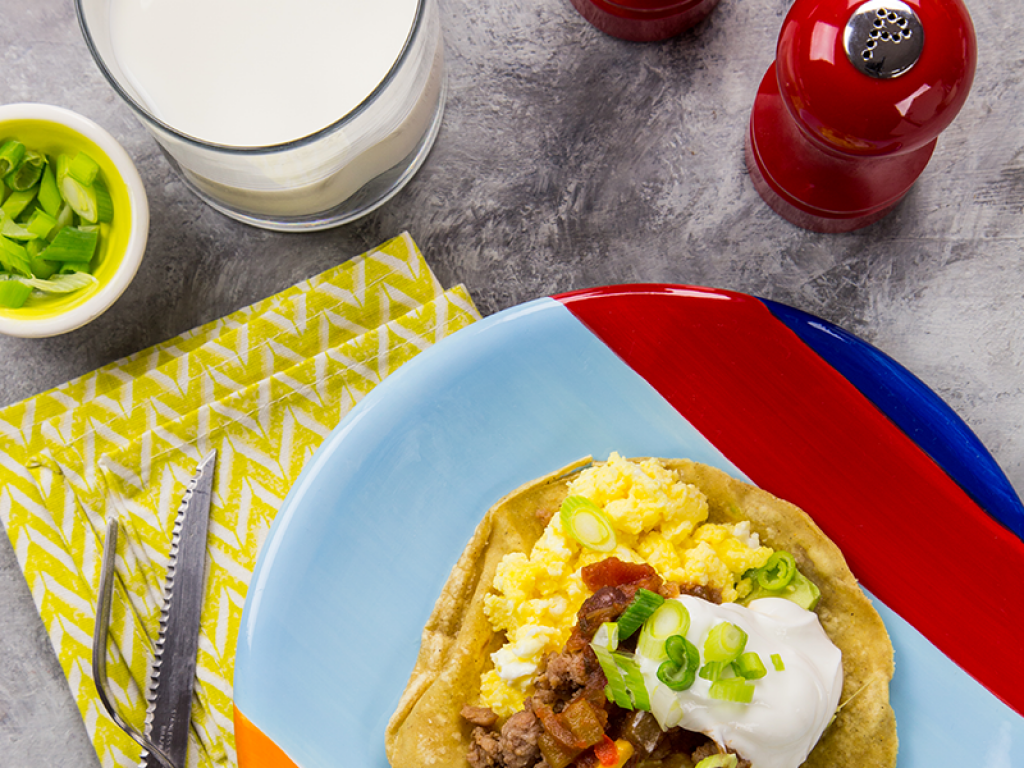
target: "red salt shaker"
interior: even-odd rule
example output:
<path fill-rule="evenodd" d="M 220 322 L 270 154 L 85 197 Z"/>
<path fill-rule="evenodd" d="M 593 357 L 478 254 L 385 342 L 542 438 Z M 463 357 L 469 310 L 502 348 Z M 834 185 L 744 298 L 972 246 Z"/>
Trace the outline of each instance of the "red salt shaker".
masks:
<path fill-rule="evenodd" d="M 755 187 L 771 208 L 795 225 L 818 232 L 848 232 L 875 222 L 890 212 L 909 190 L 928 163 L 941 132 L 953 121 L 967 98 L 976 67 L 976 39 L 970 18 L 961 0 L 795 0 L 782 26 L 775 61 L 761 82 L 751 114 L 745 160 Z"/>
<path fill-rule="evenodd" d="M 630 41 L 647 42 L 668 39 L 697 24 L 709 15 L 720 0 L 571 0 L 573 5 L 585 19 L 601 31 L 612 36 Z"/>

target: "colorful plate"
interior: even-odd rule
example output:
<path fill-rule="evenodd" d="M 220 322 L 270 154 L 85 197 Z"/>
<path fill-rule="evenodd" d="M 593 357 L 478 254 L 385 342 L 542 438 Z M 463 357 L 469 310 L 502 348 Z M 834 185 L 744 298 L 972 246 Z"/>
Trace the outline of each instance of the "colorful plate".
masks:
<path fill-rule="evenodd" d="M 715 465 L 803 506 L 844 550 L 852 569 L 875 600 L 893 639 L 897 667 L 891 690 L 900 736 L 899 768 L 1024 765 L 1024 668 L 1019 655 L 1024 624 L 1024 507 L 997 465 L 973 434 L 937 396 L 892 360 L 838 327 L 776 303 L 730 292 L 683 286 L 642 285 L 613 287 L 542 299 L 490 316 L 424 353 L 380 385 L 342 422 L 309 463 L 274 522 L 247 596 L 235 670 L 236 735 L 241 768 L 273 765 L 386 767 L 382 735 L 416 658 L 421 629 L 442 586 L 482 514 L 496 499 L 525 482 L 585 455 L 680 456 Z"/>

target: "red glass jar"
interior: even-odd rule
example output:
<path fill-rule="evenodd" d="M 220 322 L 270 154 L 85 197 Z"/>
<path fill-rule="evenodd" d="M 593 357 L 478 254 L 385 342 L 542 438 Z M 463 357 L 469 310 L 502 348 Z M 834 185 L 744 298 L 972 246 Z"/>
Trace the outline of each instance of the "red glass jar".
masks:
<path fill-rule="evenodd" d="M 709 15 L 719 0 L 619 0 L 615 3 L 608 0 L 571 0 L 574 6 L 584 18 L 601 31 L 612 36 L 629 41 L 646 42 L 668 39 L 697 24 Z"/>
<path fill-rule="evenodd" d="M 746 150 L 748 168 L 755 187 L 772 209 L 799 227 L 826 232 L 843 232 L 863 227 L 887 215 L 902 199 L 929 162 L 940 132 L 950 125 L 967 98 L 976 67 L 976 43 L 972 21 L 960 0 L 795 0 L 781 29 L 775 62 L 763 78 L 752 110 Z M 868 75 L 853 62 L 855 55 L 871 56 L 867 49 L 848 54 L 845 43 L 856 13 L 879 13 L 878 27 L 883 28 L 888 7 L 903 8 L 906 15 L 913 15 L 923 31 L 923 46 L 908 69 L 885 77 Z"/>

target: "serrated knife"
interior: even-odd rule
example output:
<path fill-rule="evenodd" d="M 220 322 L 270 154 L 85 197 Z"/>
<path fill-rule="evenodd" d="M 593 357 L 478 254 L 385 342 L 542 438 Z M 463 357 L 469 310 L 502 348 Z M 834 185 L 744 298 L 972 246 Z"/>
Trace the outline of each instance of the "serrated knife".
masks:
<path fill-rule="evenodd" d="M 158 764 L 168 768 L 185 768 L 186 763 L 193 688 L 196 668 L 206 560 L 206 544 L 216 452 L 210 452 L 200 462 L 180 504 L 174 526 L 164 591 L 164 600 L 147 693 L 148 706 L 144 733 L 140 733 L 120 716 L 108 691 L 106 671 L 106 645 L 111 603 L 118 524 L 115 517 L 108 521 L 100 583 L 96 626 L 93 641 L 93 673 L 100 699 L 115 722 L 144 748 L 140 768 Z"/>

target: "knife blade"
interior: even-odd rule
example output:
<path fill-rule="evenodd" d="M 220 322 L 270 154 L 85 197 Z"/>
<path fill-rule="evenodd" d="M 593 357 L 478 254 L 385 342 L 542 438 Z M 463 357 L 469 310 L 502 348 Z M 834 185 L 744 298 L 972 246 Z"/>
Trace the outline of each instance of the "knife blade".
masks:
<path fill-rule="evenodd" d="M 181 502 L 173 531 L 169 563 L 165 583 L 163 608 L 147 694 L 148 705 L 144 735 L 173 762 L 173 768 L 184 768 L 186 764 L 192 697 L 198 649 L 200 618 L 203 600 L 206 563 L 206 546 L 216 452 L 212 451 L 201 460 Z M 140 768 L 150 765 L 150 754 L 144 751 Z"/>

